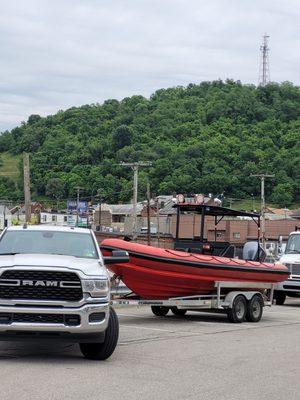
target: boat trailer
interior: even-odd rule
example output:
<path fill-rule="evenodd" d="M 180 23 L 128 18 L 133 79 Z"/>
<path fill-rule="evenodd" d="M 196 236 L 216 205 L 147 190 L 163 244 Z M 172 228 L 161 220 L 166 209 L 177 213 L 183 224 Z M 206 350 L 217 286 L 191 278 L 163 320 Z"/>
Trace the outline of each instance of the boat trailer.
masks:
<path fill-rule="evenodd" d="M 216 290 L 213 294 L 205 295 L 197 295 L 182 297 L 173 297 L 165 300 L 147 299 L 138 298 L 134 293 L 130 292 L 124 293 L 124 289 L 118 287 L 118 280 L 114 279 L 112 282 L 112 298 L 111 303 L 115 306 L 150 306 L 154 315 L 161 317 L 166 316 L 170 309 L 175 316 L 184 316 L 187 311 L 226 313 L 230 322 L 239 323 L 246 321 L 251 322 L 259 322 L 263 313 L 263 307 L 272 305 L 275 284 L 271 283 L 255 282 L 217 281 L 215 283 Z"/>

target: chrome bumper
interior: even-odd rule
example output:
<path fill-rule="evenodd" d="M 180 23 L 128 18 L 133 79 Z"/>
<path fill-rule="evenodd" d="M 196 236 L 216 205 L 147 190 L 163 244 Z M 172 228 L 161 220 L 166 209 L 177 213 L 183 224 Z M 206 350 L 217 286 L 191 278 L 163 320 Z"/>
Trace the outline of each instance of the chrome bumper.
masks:
<path fill-rule="evenodd" d="M 27 307 L 5 306 L 0 306 L 0 313 L 7 314 L 38 314 L 42 316 L 48 314 L 72 315 L 76 315 L 80 316 L 80 323 L 75 326 L 70 326 L 65 323 L 25 322 L 20 322 L 0 323 L 0 337 L 3 334 L 7 334 L 15 332 L 28 332 L 57 333 L 95 335 L 103 333 L 107 328 L 109 316 L 109 303 L 96 303 L 94 304 L 86 304 L 76 308 L 63 307 L 59 308 L 50 306 L 46 308 L 44 307 L 33 306 Z M 89 316 L 93 313 L 105 313 L 105 318 L 98 322 L 89 322 Z"/>
<path fill-rule="evenodd" d="M 296 293 L 299 292 L 300 294 L 300 279 L 297 275 L 297 278 L 295 278 L 289 279 L 283 282 L 278 283 L 275 288 L 275 290 L 279 290 L 288 292 L 292 292 Z"/>

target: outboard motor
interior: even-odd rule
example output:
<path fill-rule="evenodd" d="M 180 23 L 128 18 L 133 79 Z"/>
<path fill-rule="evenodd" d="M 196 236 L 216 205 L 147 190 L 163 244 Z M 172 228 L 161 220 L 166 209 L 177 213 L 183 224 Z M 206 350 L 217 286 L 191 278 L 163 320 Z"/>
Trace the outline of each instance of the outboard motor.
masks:
<path fill-rule="evenodd" d="M 262 262 L 264 261 L 266 256 L 266 252 L 264 250 L 260 245 L 259 248 L 259 261 L 258 258 L 258 242 L 256 241 L 252 241 L 250 242 L 246 242 L 243 248 L 243 258 L 244 260 L 253 261 L 258 261 Z"/>

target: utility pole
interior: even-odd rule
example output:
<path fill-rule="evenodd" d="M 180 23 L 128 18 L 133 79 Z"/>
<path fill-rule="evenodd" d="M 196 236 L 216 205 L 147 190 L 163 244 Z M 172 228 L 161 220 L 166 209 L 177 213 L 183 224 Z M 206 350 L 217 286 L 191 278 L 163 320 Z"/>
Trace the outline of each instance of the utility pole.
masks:
<path fill-rule="evenodd" d="M 148 241 L 147 239 L 148 245 L 151 245 L 151 233 L 150 216 L 150 184 L 148 181 L 147 186 L 147 233 Z"/>
<path fill-rule="evenodd" d="M 77 204 L 76 208 L 77 210 L 76 225 L 78 228 L 79 218 L 79 208 L 80 194 L 80 190 L 84 189 L 83 188 L 78 186 L 74 188 L 77 190 Z"/>
<path fill-rule="evenodd" d="M 133 220 L 133 239 L 136 239 L 137 235 L 137 207 L 138 187 L 138 171 L 139 167 L 148 167 L 152 165 L 152 163 L 148 161 L 144 161 L 146 162 L 137 162 L 129 163 L 121 162 L 120 165 L 122 166 L 131 167 L 134 173 L 133 192 L 133 214 L 132 212 Z"/>
<path fill-rule="evenodd" d="M 30 169 L 29 154 L 24 152 L 23 155 L 23 165 L 24 185 L 24 189 L 25 207 L 25 211 L 26 223 L 30 222 L 31 218 L 31 202 L 30 181 Z"/>
<path fill-rule="evenodd" d="M 259 177 L 261 181 L 261 217 L 262 221 L 261 226 L 261 233 L 262 245 L 264 249 L 265 247 L 265 179 L 267 178 L 271 178 L 275 177 L 275 175 L 265 174 L 251 174 L 250 177 Z"/>
<path fill-rule="evenodd" d="M 269 53 L 268 40 L 270 36 L 264 33 L 263 38 L 263 42 L 261 46 L 260 47 L 260 66 L 259 81 L 259 85 L 264 86 L 270 81 L 269 60 Z"/>

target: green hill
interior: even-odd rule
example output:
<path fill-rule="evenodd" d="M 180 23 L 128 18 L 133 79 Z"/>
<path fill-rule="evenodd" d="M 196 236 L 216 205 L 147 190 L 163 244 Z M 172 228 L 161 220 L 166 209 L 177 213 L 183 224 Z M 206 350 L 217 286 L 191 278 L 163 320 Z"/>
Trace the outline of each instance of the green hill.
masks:
<path fill-rule="evenodd" d="M 31 171 L 33 187 L 36 195 L 53 195 L 57 192 L 62 197 L 75 197 L 75 186 L 83 187 L 85 196 L 89 197 L 99 189 L 110 202 L 128 201 L 131 195 L 132 181 L 132 171 L 118 164 L 123 161 L 151 160 L 153 166 L 139 170 L 139 193 L 144 197 L 148 177 L 151 184 L 151 190 L 156 193 L 191 192 L 219 193 L 224 192 L 226 197 L 247 198 L 259 195 L 260 187 L 258 180 L 250 177 L 250 173 L 275 173 L 275 178 L 266 183 L 267 198 L 280 206 L 288 206 L 299 199 L 300 172 L 300 89 L 289 83 L 270 84 L 262 88 L 231 81 L 216 81 L 159 90 L 148 99 L 141 96 L 132 96 L 121 101 L 108 100 L 101 104 L 86 105 L 70 109 L 45 118 L 35 115 L 29 117 L 27 123 L 0 136 L 0 151 L 17 156 L 26 151 L 31 152 Z"/>

